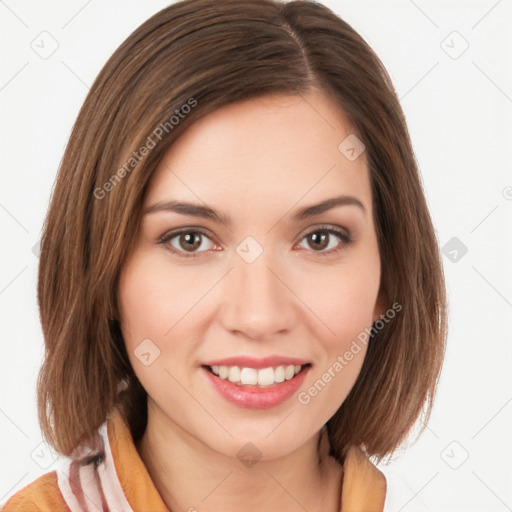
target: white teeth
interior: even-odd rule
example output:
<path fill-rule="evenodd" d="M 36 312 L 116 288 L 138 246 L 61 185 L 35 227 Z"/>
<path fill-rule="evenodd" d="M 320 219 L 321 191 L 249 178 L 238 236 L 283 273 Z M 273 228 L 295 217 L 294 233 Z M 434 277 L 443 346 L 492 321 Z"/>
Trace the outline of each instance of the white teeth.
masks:
<path fill-rule="evenodd" d="M 274 381 L 278 383 L 283 382 L 285 379 L 285 371 L 283 366 L 280 366 L 275 369 Z"/>
<path fill-rule="evenodd" d="M 225 380 L 242 385 L 258 385 L 261 387 L 265 387 L 292 379 L 301 369 L 302 365 L 292 365 L 284 366 L 283 365 L 275 368 L 269 367 L 261 369 L 257 369 L 246 367 L 241 368 L 237 366 L 212 366 L 211 369 L 214 374 Z"/>
<path fill-rule="evenodd" d="M 228 379 L 230 382 L 234 382 L 235 383 L 240 381 L 240 369 L 236 366 L 234 366 L 229 368 Z"/>
<path fill-rule="evenodd" d="M 273 384 L 274 384 L 274 370 L 271 366 L 267 368 L 258 370 L 257 374 L 257 383 L 260 385 L 267 386 Z"/>
<path fill-rule="evenodd" d="M 253 385 L 257 384 L 258 376 L 258 370 L 257 370 L 253 368 L 243 368 L 240 372 L 240 378 L 241 384 L 247 385 Z"/>
<path fill-rule="evenodd" d="M 286 380 L 290 380 L 294 375 L 294 366 L 292 365 L 290 365 L 285 368 L 285 376 Z"/>

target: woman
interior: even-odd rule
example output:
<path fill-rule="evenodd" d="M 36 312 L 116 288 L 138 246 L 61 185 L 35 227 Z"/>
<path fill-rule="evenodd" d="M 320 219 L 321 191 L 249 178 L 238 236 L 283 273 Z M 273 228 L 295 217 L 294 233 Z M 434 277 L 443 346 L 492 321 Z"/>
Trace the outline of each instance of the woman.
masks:
<path fill-rule="evenodd" d="M 46 439 L 66 460 L 59 469 L 45 474 L 10 498 L 2 510 L 238 510 L 389 511 L 391 490 L 374 463 L 397 449 L 422 411 L 429 415 L 444 354 L 446 334 L 446 299 L 439 251 L 402 111 L 388 75 L 376 55 L 351 27 L 324 6 L 313 2 L 183 0 L 164 9 L 142 24 L 114 53 L 96 79 L 75 123 L 56 181 L 42 237 L 38 295 L 47 354 L 38 379 L 39 422 Z"/>

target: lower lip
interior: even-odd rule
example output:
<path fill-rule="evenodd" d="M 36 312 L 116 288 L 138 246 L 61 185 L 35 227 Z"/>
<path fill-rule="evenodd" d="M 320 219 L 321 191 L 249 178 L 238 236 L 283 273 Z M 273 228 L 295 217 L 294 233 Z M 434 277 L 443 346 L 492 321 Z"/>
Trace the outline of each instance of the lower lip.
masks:
<path fill-rule="evenodd" d="M 203 367 L 202 369 L 216 390 L 225 398 L 239 407 L 255 409 L 268 409 L 276 406 L 282 403 L 291 397 L 299 388 L 303 382 L 306 374 L 311 367 L 307 366 L 290 380 L 286 380 L 281 383 L 277 383 L 270 387 L 262 388 L 237 385 L 227 380 L 222 379 Z"/>

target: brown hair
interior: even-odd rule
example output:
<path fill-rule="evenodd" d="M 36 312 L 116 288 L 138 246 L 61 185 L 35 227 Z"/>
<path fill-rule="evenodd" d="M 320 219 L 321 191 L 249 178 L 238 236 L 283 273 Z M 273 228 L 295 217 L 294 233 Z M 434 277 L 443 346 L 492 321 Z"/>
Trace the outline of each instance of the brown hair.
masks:
<path fill-rule="evenodd" d="M 203 116 L 227 104 L 271 93 L 302 95 L 316 88 L 328 94 L 342 109 L 366 147 L 371 182 L 374 216 L 382 267 L 381 284 L 389 305 L 399 303 L 404 309 L 372 337 L 360 375 L 346 400 L 327 424 L 334 455 L 341 459 L 348 445 L 358 445 L 370 456 L 382 457 L 393 452 L 405 438 L 423 410 L 429 417 L 443 359 L 447 332 L 444 278 L 438 246 L 403 114 L 390 78 L 377 56 L 356 31 L 325 6 L 312 1 L 238 0 L 183 0 L 160 11 L 135 30 L 112 55 L 96 79 L 80 111 L 61 162 L 43 231 L 38 282 L 38 299 L 46 349 L 37 389 L 39 419 L 44 437 L 60 453 L 68 456 L 76 445 L 91 437 L 115 404 L 119 404 L 136 441 L 143 434 L 147 419 L 146 393 L 130 366 L 118 322 L 109 323 L 108 318 L 118 318 L 117 287 L 120 269 L 136 238 L 146 186 L 164 153 L 183 131 Z M 120 380 L 126 380 L 128 388 L 117 395 Z M 158 128 L 158 142 L 148 149 Z"/>

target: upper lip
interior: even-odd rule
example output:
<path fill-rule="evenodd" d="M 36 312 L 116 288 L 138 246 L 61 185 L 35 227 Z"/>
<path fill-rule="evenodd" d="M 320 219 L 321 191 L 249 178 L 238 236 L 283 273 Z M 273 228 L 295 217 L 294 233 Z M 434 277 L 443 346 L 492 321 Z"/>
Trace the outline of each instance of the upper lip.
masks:
<path fill-rule="evenodd" d="M 259 369 L 270 367 L 274 367 L 292 365 L 303 365 L 308 364 L 308 361 L 298 358 L 275 355 L 262 358 L 257 358 L 246 356 L 237 356 L 221 359 L 207 361 L 203 363 L 203 365 L 210 366 L 235 366 Z"/>

